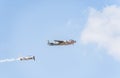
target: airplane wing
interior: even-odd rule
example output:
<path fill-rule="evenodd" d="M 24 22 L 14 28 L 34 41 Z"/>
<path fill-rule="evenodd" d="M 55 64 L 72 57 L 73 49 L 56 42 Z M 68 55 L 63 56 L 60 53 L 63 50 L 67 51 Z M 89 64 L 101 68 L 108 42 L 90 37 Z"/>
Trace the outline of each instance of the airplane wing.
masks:
<path fill-rule="evenodd" d="M 64 43 L 64 41 L 60 40 L 54 40 L 55 42 Z"/>

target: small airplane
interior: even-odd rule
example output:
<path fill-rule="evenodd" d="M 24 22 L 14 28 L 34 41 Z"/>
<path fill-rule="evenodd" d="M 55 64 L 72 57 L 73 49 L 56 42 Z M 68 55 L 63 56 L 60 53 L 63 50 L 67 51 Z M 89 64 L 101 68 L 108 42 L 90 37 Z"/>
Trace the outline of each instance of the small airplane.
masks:
<path fill-rule="evenodd" d="M 35 56 L 25 56 L 27 57 L 23 57 L 17 58 L 21 61 L 26 60 L 34 60 L 35 62 Z"/>
<path fill-rule="evenodd" d="M 65 40 L 67 41 L 59 40 L 54 40 L 54 42 L 49 42 L 49 39 L 48 41 L 48 45 L 52 46 L 61 45 L 71 45 L 77 42 L 74 40 Z"/>

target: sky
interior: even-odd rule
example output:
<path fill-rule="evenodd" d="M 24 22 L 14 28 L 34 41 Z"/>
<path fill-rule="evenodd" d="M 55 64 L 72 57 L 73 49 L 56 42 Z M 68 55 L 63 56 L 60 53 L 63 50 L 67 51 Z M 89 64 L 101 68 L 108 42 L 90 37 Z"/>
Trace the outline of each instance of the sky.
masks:
<path fill-rule="evenodd" d="M 120 1 L 118 0 L 61 0 L 7 0 L 0 0 L 0 59 L 6 59 L 17 58 L 23 56 L 27 56 L 32 55 L 36 56 L 36 61 L 17 61 L 0 63 L 0 78 L 120 78 L 120 47 L 119 49 L 120 43 L 120 27 L 119 23 L 120 19 Z M 65 46 L 48 46 L 47 43 L 48 40 L 52 41 L 55 40 L 68 40 L 73 39 L 77 41 L 77 43 L 73 45 Z"/>

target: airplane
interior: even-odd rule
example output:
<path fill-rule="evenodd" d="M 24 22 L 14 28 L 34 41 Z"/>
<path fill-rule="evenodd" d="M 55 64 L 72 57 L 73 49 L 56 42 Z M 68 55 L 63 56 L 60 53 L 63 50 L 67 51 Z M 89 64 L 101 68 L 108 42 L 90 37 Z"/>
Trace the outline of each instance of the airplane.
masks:
<path fill-rule="evenodd" d="M 26 60 L 34 60 L 35 62 L 35 56 L 25 56 L 27 57 L 23 57 L 17 58 L 21 61 Z"/>
<path fill-rule="evenodd" d="M 49 42 L 49 39 L 48 42 L 49 47 L 50 46 L 63 45 L 71 45 L 77 42 L 74 40 L 65 40 L 67 41 L 59 40 L 54 40 L 54 42 Z"/>

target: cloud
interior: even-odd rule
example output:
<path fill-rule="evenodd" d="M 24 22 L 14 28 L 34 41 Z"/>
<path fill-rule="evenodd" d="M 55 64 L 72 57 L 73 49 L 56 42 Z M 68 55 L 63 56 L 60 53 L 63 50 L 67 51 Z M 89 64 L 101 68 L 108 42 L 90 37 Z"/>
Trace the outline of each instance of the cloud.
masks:
<path fill-rule="evenodd" d="M 90 8 L 89 11 L 88 20 L 84 29 L 82 32 L 81 37 L 81 41 L 85 44 L 91 43 L 95 43 L 99 46 L 107 49 L 107 53 L 115 58 L 120 60 L 120 8 L 119 6 L 111 5 L 113 6 L 108 6 L 104 8 L 100 11 L 97 10 L 93 8 Z"/>

